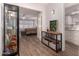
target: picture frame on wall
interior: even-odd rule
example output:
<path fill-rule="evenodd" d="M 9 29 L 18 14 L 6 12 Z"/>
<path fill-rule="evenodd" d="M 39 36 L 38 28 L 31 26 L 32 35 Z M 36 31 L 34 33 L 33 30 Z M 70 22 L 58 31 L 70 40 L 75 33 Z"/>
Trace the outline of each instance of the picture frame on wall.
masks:
<path fill-rule="evenodd" d="M 52 31 L 56 32 L 57 30 L 57 20 L 53 20 L 51 21 L 50 22 L 50 31 Z"/>

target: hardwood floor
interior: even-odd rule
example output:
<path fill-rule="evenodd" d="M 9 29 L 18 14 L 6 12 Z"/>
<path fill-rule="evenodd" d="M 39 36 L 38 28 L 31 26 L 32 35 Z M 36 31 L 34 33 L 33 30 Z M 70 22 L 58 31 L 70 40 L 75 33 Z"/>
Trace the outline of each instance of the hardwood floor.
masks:
<path fill-rule="evenodd" d="M 57 53 L 52 50 L 41 43 L 39 39 L 36 38 L 36 36 L 26 36 L 28 37 L 24 36 L 22 38 L 21 36 L 20 43 L 20 55 L 23 56 L 66 56 L 79 55 L 78 50 L 79 52 L 79 48 L 76 47 L 76 46 L 68 44 L 66 44 L 66 50 L 63 52 L 61 52 Z"/>

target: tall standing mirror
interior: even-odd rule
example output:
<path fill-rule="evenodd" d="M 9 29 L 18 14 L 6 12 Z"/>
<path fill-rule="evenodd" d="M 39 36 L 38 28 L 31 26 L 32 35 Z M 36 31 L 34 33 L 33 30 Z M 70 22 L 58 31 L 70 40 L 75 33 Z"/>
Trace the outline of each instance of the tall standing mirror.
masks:
<path fill-rule="evenodd" d="M 18 54 L 19 56 L 19 7 L 17 6 L 6 4 L 4 4 L 4 41 L 3 39 L 4 43 L 4 48 L 3 55 L 17 55 Z"/>

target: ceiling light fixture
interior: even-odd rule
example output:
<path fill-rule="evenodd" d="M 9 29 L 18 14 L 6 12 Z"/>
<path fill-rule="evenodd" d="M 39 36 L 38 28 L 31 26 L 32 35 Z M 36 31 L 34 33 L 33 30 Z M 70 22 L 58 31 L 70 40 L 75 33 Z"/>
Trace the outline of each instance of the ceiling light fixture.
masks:
<path fill-rule="evenodd" d="M 55 10 L 53 10 L 52 9 L 51 14 L 55 14 Z"/>

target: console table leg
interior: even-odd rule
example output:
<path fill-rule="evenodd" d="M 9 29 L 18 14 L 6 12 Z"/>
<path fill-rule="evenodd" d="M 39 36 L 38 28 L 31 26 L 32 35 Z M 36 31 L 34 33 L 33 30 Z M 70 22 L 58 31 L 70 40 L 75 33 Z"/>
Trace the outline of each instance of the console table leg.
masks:
<path fill-rule="evenodd" d="M 48 47 L 49 45 L 49 40 L 48 42 Z"/>
<path fill-rule="evenodd" d="M 61 52 L 62 50 L 62 33 L 61 35 Z"/>
<path fill-rule="evenodd" d="M 57 45 L 57 34 L 56 37 L 56 52 L 58 52 Z"/>

